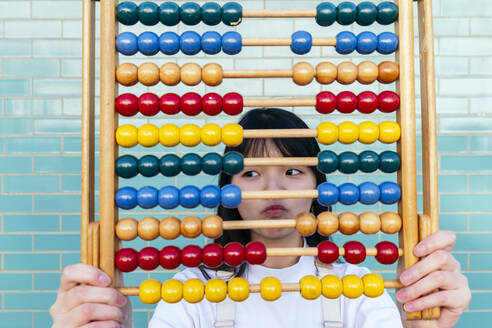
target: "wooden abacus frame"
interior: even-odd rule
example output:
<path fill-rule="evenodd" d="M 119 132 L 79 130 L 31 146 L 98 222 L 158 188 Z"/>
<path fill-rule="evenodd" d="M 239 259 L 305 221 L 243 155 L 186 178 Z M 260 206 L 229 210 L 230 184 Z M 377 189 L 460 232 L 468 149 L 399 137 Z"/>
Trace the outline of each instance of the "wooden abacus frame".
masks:
<path fill-rule="evenodd" d="M 99 221 L 95 221 L 94 163 L 95 157 L 95 116 L 94 112 L 95 90 L 95 0 L 83 0 L 83 63 L 82 104 L 82 149 L 81 230 L 81 262 L 99 267 L 116 281 L 115 254 L 119 242 L 115 237 L 115 225 L 118 219 L 118 213 L 115 203 L 115 193 L 118 183 L 115 173 L 115 162 L 118 152 L 115 142 L 115 132 L 118 120 L 115 110 L 115 96 L 117 92 L 117 86 L 115 82 L 115 72 L 118 62 L 115 41 L 116 33 L 118 28 L 115 20 L 117 0 L 100 0 L 101 13 L 100 58 L 100 202 Z M 401 168 L 398 172 L 397 178 L 402 190 L 402 198 L 399 204 L 399 213 L 402 217 L 403 225 L 398 241 L 403 248 L 403 261 L 400 261 L 398 272 L 416 263 L 419 259 L 413 255 L 413 250 L 418 241 L 438 230 L 438 207 L 436 112 L 435 90 L 433 29 L 431 0 L 418 0 L 418 11 L 420 63 L 421 109 L 423 187 L 423 214 L 417 214 L 416 130 L 415 117 L 413 0 L 395 0 L 399 7 L 399 16 L 394 28 L 399 38 L 399 49 L 396 55 L 396 61 L 400 67 L 400 77 L 397 83 L 397 90 L 400 96 L 400 109 L 397 113 L 397 121 L 401 127 L 401 138 L 397 145 L 397 151 L 401 157 Z M 316 10 L 245 10 L 242 17 L 315 17 Z M 406 319 L 436 319 L 439 315 L 439 308 L 408 314 Z"/>

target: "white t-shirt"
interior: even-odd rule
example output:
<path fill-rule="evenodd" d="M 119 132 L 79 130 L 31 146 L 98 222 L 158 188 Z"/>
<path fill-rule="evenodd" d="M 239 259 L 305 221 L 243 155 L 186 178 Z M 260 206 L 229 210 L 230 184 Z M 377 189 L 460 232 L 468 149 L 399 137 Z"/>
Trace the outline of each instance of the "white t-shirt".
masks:
<path fill-rule="evenodd" d="M 315 300 L 306 300 L 297 292 L 285 292 L 278 300 L 271 302 L 263 300 L 259 293 L 251 293 L 247 300 L 236 303 L 235 328 L 265 328 L 280 327 L 284 328 L 305 327 L 313 328 L 322 327 L 322 316 L 321 297 Z M 385 291 L 380 297 L 370 298 L 363 296 L 352 300 L 341 295 L 343 328 L 398 328 L 402 327 L 399 311 L 391 298 Z M 212 303 L 205 299 L 194 305 L 183 300 L 177 303 L 172 304 L 160 301 L 149 324 L 149 328 L 214 328 L 216 313 L 216 303 Z M 295 283 L 308 274 L 316 276 L 316 269 L 313 256 L 302 256 L 297 264 L 281 269 L 273 269 L 258 265 L 247 265 L 244 277 L 252 284 L 259 284 L 264 277 L 275 277 L 284 283 Z M 333 263 L 333 269 L 338 277 L 353 274 L 361 277 L 370 272 L 366 268 L 346 263 Z M 196 278 L 206 281 L 199 268 L 190 268 L 176 274 L 174 278 L 181 281 Z M 215 271 L 207 270 L 211 278 L 215 278 Z"/>

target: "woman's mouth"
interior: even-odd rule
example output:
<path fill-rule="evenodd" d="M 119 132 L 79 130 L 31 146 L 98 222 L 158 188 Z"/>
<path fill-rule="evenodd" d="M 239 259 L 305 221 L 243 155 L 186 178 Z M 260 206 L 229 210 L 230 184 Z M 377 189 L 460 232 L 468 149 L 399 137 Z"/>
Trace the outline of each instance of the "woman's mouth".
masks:
<path fill-rule="evenodd" d="M 269 205 L 264 211 L 265 213 L 268 217 L 278 217 L 284 214 L 286 210 L 285 207 L 279 204 Z"/>

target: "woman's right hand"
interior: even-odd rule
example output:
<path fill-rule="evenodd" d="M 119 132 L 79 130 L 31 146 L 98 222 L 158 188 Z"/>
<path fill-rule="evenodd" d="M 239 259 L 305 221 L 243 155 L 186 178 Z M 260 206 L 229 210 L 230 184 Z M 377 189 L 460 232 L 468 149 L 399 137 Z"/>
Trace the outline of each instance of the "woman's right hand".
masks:
<path fill-rule="evenodd" d="M 50 314 L 54 322 L 52 328 L 74 328 L 78 327 L 89 328 L 132 327 L 132 314 L 131 305 L 128 299 L 115 289 L 108 287 L 111 282 L 109 276 L 99 269 L 90 265 L 76 264 L 65 268 L 62 275 L 56 301 L 50 309 Z"/>

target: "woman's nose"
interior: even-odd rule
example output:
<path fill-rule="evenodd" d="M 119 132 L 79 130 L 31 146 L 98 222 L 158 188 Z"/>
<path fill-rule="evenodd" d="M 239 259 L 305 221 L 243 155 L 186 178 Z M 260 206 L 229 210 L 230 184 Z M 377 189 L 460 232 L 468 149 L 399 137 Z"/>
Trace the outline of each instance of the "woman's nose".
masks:
<path fill-rule="evenodd" d="M 265 187 L 263 187 L 267 190 L 280 190 L 284 189 L 284 183 L 281 175 L 275 174 L 268 174 L 266 177 Z"/>

